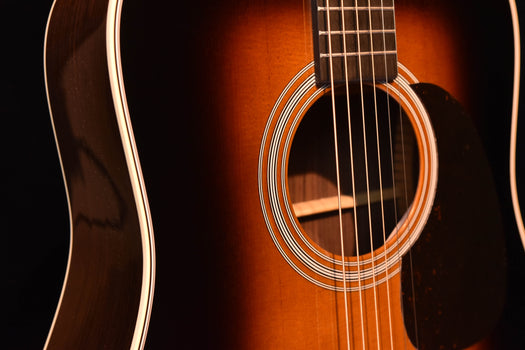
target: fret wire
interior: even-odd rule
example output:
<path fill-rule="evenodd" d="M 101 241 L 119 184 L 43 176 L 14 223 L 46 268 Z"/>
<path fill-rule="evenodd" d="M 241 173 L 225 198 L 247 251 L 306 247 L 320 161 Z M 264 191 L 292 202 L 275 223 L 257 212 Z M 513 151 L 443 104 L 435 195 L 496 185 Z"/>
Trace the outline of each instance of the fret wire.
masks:
<path fill-rule="evenodd" d="M 365 34 L 370 33 L 374 34 L 391 33 L 396 33 L 395 29 L 375 29 L 371 30 L 367 29 L 361 29 L 359 30 L 347 30 L 343 33 L 348 34 Z M 342 35 L 343 31 L 338 30 L 340 31 L 331 31 L 330 34 L 335 35 Z M 328 31 L 319 31 L 320 36 L 321 35 L 328 35 Z"/>
<path fill-rule="evenodd" d="M 333 11 L 341 11 L 342 9 L 346 11 L 356 11 L 354 10 L 362 11 L 366 11 L 371 10 L 378 11 L 382 10 L 391 11 L 395 10 L 393 6 L 384 7 L 380 7 L 376 6 L 370 7 L 359 6 L 357 7 L 353 6 L 337 7 L 332 7 L 331 5 L 330 10 Z M 318 6 L 318 11 L 325 11 L 327 10 L 327 6 Z"/>
<path fill-rule="evenodd" d="M 354 52 L 350 52 L 346 53 L 347 57 L 360 56 L 383 55 L 393 55 L 397 54 L 397 51 L 393 50 L 389 50 L 385 51 L 372 51 Z M 338 57 L 344 57 L 345 53 L 332 53 L 331 55 L 327 53 L 321 53 L 320 56 L 321 58 Z"/>

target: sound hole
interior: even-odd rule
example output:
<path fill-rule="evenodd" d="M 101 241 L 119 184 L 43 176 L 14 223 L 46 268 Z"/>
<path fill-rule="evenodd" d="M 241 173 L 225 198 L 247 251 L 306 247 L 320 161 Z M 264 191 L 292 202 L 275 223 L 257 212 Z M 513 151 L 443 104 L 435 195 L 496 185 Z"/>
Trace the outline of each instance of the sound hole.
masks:
<path fill-rule="evenodd" d="M 345 91 L 336 91 L 337 150 L 338 148 L 342 212 L 342 227 L 345 256 L 356 256 L 356 240 L 359 244 L 359 254 L 363 255 L 382 246 L 406 212 L 413 199 L 417 182 L 419 169 L 417 144 L 411 124 L 405 113 L 395 99 L 376 87 L 376 99 L 372 86 L 365 86 L 362 100 L 360 91 L 351 91 L 348 104 Z M 331 95 L 326 94 L 314 103 L 301 120 L 293 140 L 288 161 L 288 187 L 295 214 L 304 232 L 319 246 L 336 255 L 341 255 L 341 235 L 338 204 L 332 106 Z M 347 105 L 350 105 L 350 123 L 348 116 Z M 376 134 L 376 109 L 377 113 L 377 130 Z M 363 126 L 363 109 L 365 122 Z"/>

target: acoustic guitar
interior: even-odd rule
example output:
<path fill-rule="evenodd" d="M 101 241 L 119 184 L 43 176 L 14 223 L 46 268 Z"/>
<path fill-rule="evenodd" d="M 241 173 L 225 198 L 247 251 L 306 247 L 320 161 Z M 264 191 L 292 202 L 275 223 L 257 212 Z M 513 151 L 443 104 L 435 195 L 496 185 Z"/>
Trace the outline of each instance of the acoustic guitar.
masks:
<path fill-rule="evenodd" d="M 236 349 L 495 349 L 494 335 L 506 306 L 506 219 L 496 184 L 498 156 L 486 154 L 488 122 L 510 119 L 512 102 L 513 48 L 509 5 L 504 1 L 438 1 L 394 0 L 240 0 L 160 3 L 114 0 L 55 0 L 46 32 L 45 64 L 48 99 L 67 190 L 71 225 L 70 255 L 63 290 L 45 349 L 195 348 Z"/>

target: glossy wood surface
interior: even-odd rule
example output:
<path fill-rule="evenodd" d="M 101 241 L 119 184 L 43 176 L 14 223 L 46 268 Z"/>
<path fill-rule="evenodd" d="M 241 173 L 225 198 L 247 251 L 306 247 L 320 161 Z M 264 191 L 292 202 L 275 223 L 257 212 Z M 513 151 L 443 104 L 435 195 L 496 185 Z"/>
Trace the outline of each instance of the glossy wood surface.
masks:
<path fill-rule="evenodd" d="M 57 312 L 48 340 L 46 349 L 121 349 L 130 348 L 137 317 L 142 279 L 142 251 L 139 225 L 136 208 L 117 124 L 109 82 L 106 52 L 106 16 L 108 3 L 104 1 L 66 1 L 56 1 L 51 15 L 46 41 L 46 72 L 50 109 L 61 159 L 70 208 L 71 244 L 66 280 Z"/>
<path fill-rule="evenodd" d="M 123 53 L 129 99 L 148 186 L 157 233 L 158 250 L 157 291 L 148 339 L 147 348 L 161 348 L 174 341 L 171 336 L 175 331 L 177 345 L 196 348 L 305 349 L 344 347 L 343 321 L 334 310 L 341 307 L 341 296 L 315 287 L 290 268 L 276 249 L 267 231 L 260 207 L 257 184 L 257 167 L 262 134 L 273 105 L 284 87 L 297 72 L 313 59 L 309 3 L 305 1 L 249 1 L 201 2 L 199 6 L 181 5 L 176 10 L 164 3 L 153 10 L 145 3 L 126 3 L 124 11 L 124 30 L 129 31 Z M 445 88 L 464 105 L 479 126 L 496 111 L 506 119 L 510 101 L 505 94 L 492 95 L 490 87 L 495 84 L 503 91 L 511 91 L 506 76 L 511 76 L 512 48 L 507 45 L 486 57 L 485 50 L 499 43 L 486 33 L 497 28 L 498 35 L 511 35 L 505 0 L 481 4 L 474 2 L 444 2 L 398 0 L 396 4 L 399 58 L 421 81 L 431 82 Z M 491 28 L 483 29 L 481 14 L 494 16 Z M 479 31 L 486 40 L 470 38 Z M 182 197 L 186 206 L 181 209 L 175 209 Z M 498 65 L 488 64 L 496 57 Z M 132 27 L 141 22 L 142 28 Z"/>
<path fill-rule="evenodd" d="M 282 258 L 268 234 L 259 202 L 257 171 L 262 134 L 274 103 L 288 81 L 313 58 L 310 10 L 307 0 L 204 1 L 196 4 L 152 3 L 128 0 L 123 7 L 123 63 L 129 102 L 156 228 L 158 266 L 156 293 L 146 348 L 302 349 L 346 348 L 343 295 L 317 287 L 298 275 Z M 64 22 L 51 30 L 53 40 L 47 43 L 56 55 L 50 63 L 49 86 L 61 94 L 51 101 L 59 145 L 64 166 L 71 204 L 74 235 L 70 287 L 66 290 L 61 307 L 68 311 L 57 318 L 55 330 L 75 324 L 78 337 L 51 338 L 51 345 L 124 348 L 129 344 L 139 295 L 140 248 L 129 185 L 112 111 L 108 83 L 104 73 L 104 14 L 106 2 L 69 2 L 55 9 L 69 14 Z M 492 95 L 491 86 L 510 92 L 511 47 L 507 46 L 485 52 L 498 43 L 497 36 L 511 35 L 505 1 L 494 1 L 481 5 L 475 2 L 397 0 L 398 57 L 420 80 L 437 84 L 455 96 L 472 115 L 477 125 L 482 125 L 496 111 L 506 118 L 510 105 L 510 94 Z M 359 334 L 358 295 L 350 295 L 351 348 L 377 348 L 373 310 L 373 289 L 362 293 L 366 304 L 364 341 Z M 410 348 L 403 321 L 400 274 L 390 280 L 395 348 Z M 388 348 L 391 339 L 383 326 L 387 317 L 381 306 L 381 348 Z M 491 14 L 493 27 L 484 29 L 480 14 Z M 387 292 L 385 283 L 377 290 L 383 306 Z M 471 38 L 481 32 L 486 40 Z M 79 119 L 69 120 L 72 111 Z M 93 233 L 102 239 L 91 240 Z"/>

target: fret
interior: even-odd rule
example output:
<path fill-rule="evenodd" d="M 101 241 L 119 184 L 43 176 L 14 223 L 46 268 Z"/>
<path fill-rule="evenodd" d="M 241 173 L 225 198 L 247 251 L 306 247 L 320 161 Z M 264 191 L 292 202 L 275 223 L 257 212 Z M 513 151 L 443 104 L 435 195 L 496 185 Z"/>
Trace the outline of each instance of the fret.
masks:
<path fill-rule="evenodd" d="M 312 10 L 314 29 L 314 42 L 316 70 L 316 76 L 318 84 L 328 83 L 332 78 L 337 83 L 342 83 L 346 81 L 354 82 L 359 80 L 370 81 L 392 81 L 397 74 L 397 46 L 395 36 L 395 26 L 394 5 L 392 0 L 313 0 Z M 330 62 L 333 66 L 333 77 L 329 72 Z M 345 77 L 345 60 L 347 64 L 347 77 Z M 359 64 L 362 69 L 358 70 Z"/>
<path fill-rule="evenodd" d="M 330 9 L 330 11 L 342 11 L 340 10 L 349 11 L 370 11 L 368 10 L 377 11 L 393 11 L 395 7 L 391 6 L 369 6 L 371 7 L 364 6 L 357 6 L 359 7 L 351 6 L 343 6 L 345 7 L 336 6 L 332 7 L 320 6 L 319 8 L 318 6 L 318 11 L 327 11 L 327 9 Z"/>
<path fill-rule="evenodd" d="M 378 55 L 396 55 L 398 51 L 392 50 L 388 51 L 373 51 L 357 52 L 353 52 L 341 53 L 341 52 L 329 54 L 330 53 L 324 53 L 320 55 L 321 58 L 338 57 L 345 57 L 343 56 L 350 57 Z"/>
<path fill-rule="evenodd" d="M 376 34 L 395 34 L 395 29 L 384 29 L 386 30 L 378 29 L 371 29 L 373 30 L 367 29 L 361 29 L 359 30 L 346 30 L 345 29 L 344 34 L 365 34 L 369 33 Z M 336 31 L 319 31 L 319 35 L 342 35 L 344 31 L 338 30 Z"/>

